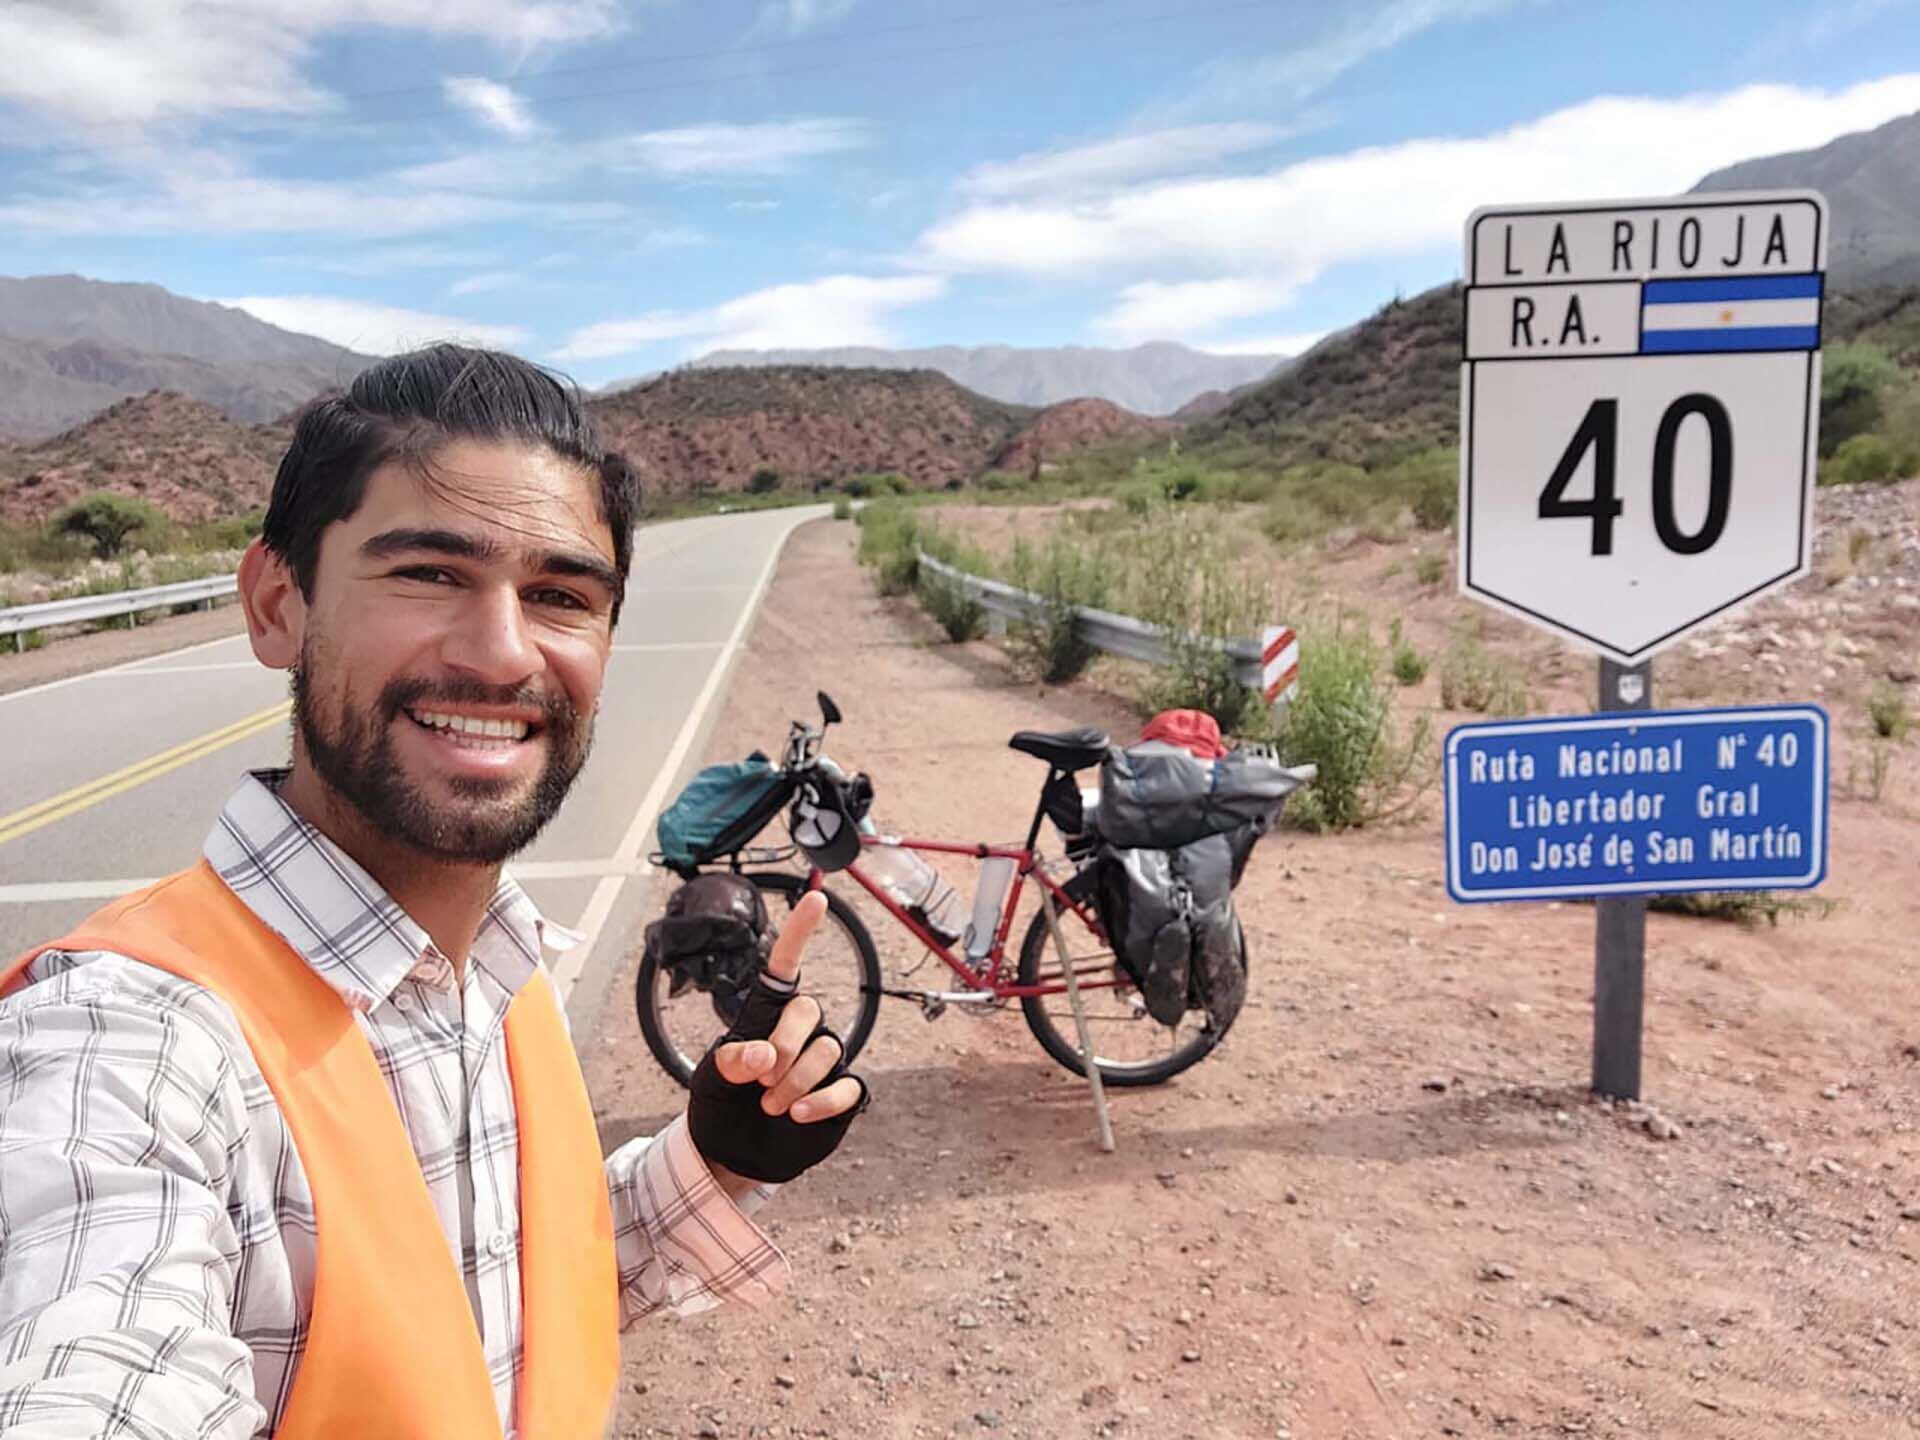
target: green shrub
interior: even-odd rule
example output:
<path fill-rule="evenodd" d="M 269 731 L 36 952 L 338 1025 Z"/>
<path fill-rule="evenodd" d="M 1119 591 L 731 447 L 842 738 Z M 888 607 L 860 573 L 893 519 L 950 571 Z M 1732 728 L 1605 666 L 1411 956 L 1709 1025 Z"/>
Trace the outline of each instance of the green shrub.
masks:
<path fill-rule="evenodd" d="M 875 567 L 881 594 L 901 594 L 913 589 L 917 578 L 917 556 L 920 540 L 918 519 L 912 509 L 896 500 L 870 502 L 856 514 L 861 533 L 858 555 L 860 562 Z"/>
<path fill-rule="evenodd" d="M 1391 668 L 1394 678 L 1403 686 L 1417 685 L 1425 677 L 1429 662 L 1405 639 L 1400 620 L 1396 618 L 1392 623 L 1390 634 Z"/>
<path fill-rule="evenodd" d="M 1414 574 L 1417 582 L 1425 587 L 1440 583 L 1444 579 L 1446 572 L 1446 560 L 1444 556 L 1436 553 L 1421 553 L 1416 560 Z"/>
<path fill-rule="evenodd" d="M 976 484 L 978 488 L 989 493 L 1005 492 L 1026 486 L 1026 477 L 1012 472 L 1000 471 L 987 471 L 977 478 Z"/>
<path fill-rule="evenodd" d="M 1771 926 L 1778 926 L 1781 917 L 1824 919 L 1838 908 L 1834 902 L 1817 897 L 1807 898 L 1788 897 L 1765 891 L 1700 891 L 1650 895 L 1648 899 L 1649 910 L 1725 921 L 1749 927 L 1764 919 Z"/>
<path fill-rule="evenodd" d="M 1911 727 L 1912 719 L 1904 693 L 1897 685 L 1883 681 L 1872 689 L 1867 702 L 1869 718 L 1875 735 L 1896 742 L 1904 741 Z"/>
<path fill-rule="evenodd" d="M 1033 619 L 1009 627 L 1009 644 L 1022 667 L 1047 683 L 1062 683 L 1080 674 L 1097 652 L 1082 635 L 1074 611 L 1076 606 L 1108 608 L 1111 577 L 1100 545 L 1080 545 L 1057 533 L 1037 548 L 1017 536 L 1008 565 L 1010 582 L 1040 597 L 1040 611 Z"/>
<path fill-rule="evenodd" d="M 871 477 L 860 475 L 856 475 L 847 478 L 841 482 L 842 491 L 849 497 L 864 499 L 871 497 L 875 489 Z"/>
<path fill-rule="evenodd" d="M 921 566 L 918 576 L 918 593 L 922 604 L 940 625 L 950 640 L 957 643 L 977 638 L 984 632 L 985 612 L 979 603 L 957 582 Z"/>
<path fill-rule="evenodd" d="M 1457 634 L 1440 659 L 1440 695 L 1442 708 L 1467 710 L 1497 716 L 1522 716 L 1530 707 L 1531 699 L 1522 673 L 1516 665 L 1491 654 L 1473 632 L 1463 631 Z"/>
<path fill-rule="evenodd" d="M 832 518 L 836 520 L 845 520 L 851 518 L 854 512 L 850 498 L 844 495 L 835 497 L 832 509 Z"/>
<path fill-rule="evenodd" d="M 1843 442 L 1834 453 L 1820 464 L 1818 477 L 1820 485 L 1879 484 L 1898 480 L 1920 469 L 1920 454 L 1877 434 L 1858 434 Z"/>
<path fill-rule="evenodd" d="M 754 470 L 748 482 L 747 489 L 748 493 L 756 495 L 768 494 L 778 490 L 781 485 L 781 475 L 777 469 L 768 465 L 763 465 Z"/>
<path fill-rule="evenodd" d="M 1820 455 L 1833 456 L 1849 441 L 1877 429 L 1884 416 L 1883 399 L 1885 392 L 1902 378 L 1898 365 L 1884 349 L 1873 344 L 1832 344 L 1823 349 L 1820 412 Z"/>
<path fill-rule="evenodd" d="M 1293 796 L 1285 813 L 1289 823 L 1310 830 L 1345 830 L 1381 819 L 1412 801 L 1403 791 L 1425 757 L 1431 728 L 1423 716 L 1403 743 L 1397 736 L 1391 702 L 1380 680 L 1378 651 L 1363 630 L 1342 626 L 1325 633 L 1302 637 L 1299 685 L 1277 728 L 1276 743 L 1287 764 L 1312 763 L 1319 767 L 1316 782 Z"/>
<path fill-rule="evenodd" d="M 62 508 L 48 522 L 51 533 L 85 538 L 99 559 L 114 558 L 132 543 L 144 542 L 147 548 L 162 548 L 172 524 L 159 508 L 140 498 L 109 491 L 96 491 Z"/>
<path fill-rule="evenodd" d="M 186 528 L 186 542 L 189 548 L 201 550 L 231 550 L 243 548 L 262 533 L 265 515 L 264 510 L 255 510 L 244 515 L 198 522 Z"/>

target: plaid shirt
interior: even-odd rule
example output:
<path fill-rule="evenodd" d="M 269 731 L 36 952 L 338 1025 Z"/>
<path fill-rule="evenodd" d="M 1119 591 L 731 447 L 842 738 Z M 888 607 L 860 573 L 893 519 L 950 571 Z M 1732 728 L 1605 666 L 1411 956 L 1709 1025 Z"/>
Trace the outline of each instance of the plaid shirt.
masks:
<path fill-rule="evenodd" d="M 316 1267 L 311 1189 L 283 1118 L 227 1006 L 205 989 L 114 953 L 45 953 L 0 1008 L 0 1432 L 10 1438 L 100 1436 L 237 1439 L 271 1433 L 284 1410 L 305 1342 Z M 388 1082 L 473 1308 L 504 1430 L 510 1425 L 522 1348 L 516 1120 L 502 1027 L 510 1000 L 540 967 L 539 946 L 571 940 L 504 877 L 473 945 L 462 984 L 426 933 L 355 863 L 278 799 L 279 772 L 260 772 L 241 783 L 203 847 L 212 868 L 352 1007 Z M 745 1215 L 766 1193 L 738 1209 L 714 1181 L 680 1121 L 622 1147 L 606 1162 L 625 1324 L 664 1307 L 688 1315 L 729 1299 L 760 1304 L 786 1283 L 786 1260 Z"/>

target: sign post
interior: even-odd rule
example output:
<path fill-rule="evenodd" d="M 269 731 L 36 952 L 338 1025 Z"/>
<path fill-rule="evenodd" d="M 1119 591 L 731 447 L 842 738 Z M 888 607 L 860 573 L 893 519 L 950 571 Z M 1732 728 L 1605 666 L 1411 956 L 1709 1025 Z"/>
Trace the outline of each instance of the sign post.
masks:
<path fill-rule="evenodd" d="M 1819 343 L 1828 226 L 1821 196 L 1795 191 L 1477 210 L 1466 225 L 1459 578 L 1463 593 L 1597 652 L 1601 712 L 1651 713 L 1651 656 L 1704 624 L 1809 571 L 1820 373 Z M 1554 842 L 1554 855 L 1596 844 L 1621 863 L 1585 869 L 1602 888 L 1552 891 L 1597 896 L 1593 1087 L 1604 1095 L 1639 1098 L 1646 893 L 1706 885 L 1676 882 L 1672 830 L 1632 840 L 1604 824 Z M 1449 884 L 1458 899 L 1519 899 L 1567 882 L 1557 860 L 1544 888 L 1505 871 L 1524 847 L 1510 836 L 1481 839 L 1460 858 L 1449 835 Z M 1572 809 L 1618 811 L 1633 787 L 1611 782 Z M 1769 878 L 1768 885 L 1814 884 L 1824 871 L 1824 789 L 1815 880 Z M 1448 809 L 1451 833 L 1462 803 L 1450 757 Z M 1470 869 L 1476 854 L 1500 880 L 1489 888 Z M 1819 717 L 1820 785 L 1826 785 L 1824 716 Z M 1711 888 L 1762 888 L 1723 875 Z"/>
<path fill-rule="evenodd" d="M 1640 1099 L 1644 996 L 1645 896 L 1602 896 L 1596 901 L 1595 1005 L 1591 1088 L 1597 1093 L 1617 1099 Z M 1604 657 L 1600 659 L 1600 710 L 1645 710 L 1651 708 L 1651 661 L 1632 669 Z"/>

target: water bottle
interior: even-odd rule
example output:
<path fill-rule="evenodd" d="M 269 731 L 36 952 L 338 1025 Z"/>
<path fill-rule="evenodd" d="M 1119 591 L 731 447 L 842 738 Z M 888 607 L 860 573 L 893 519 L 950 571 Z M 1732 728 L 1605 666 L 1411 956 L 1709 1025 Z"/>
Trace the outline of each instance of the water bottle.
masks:
<path fill-rule="evenodd" d="M 1001 916 L 1001 909 L 1008 886 L 1016 871 L 1016 862 L 1010 858 L 995 856 L 984 859 L 980 864 L 971 917 L 966 933 L 965 950 L 970 962 L 982 961 L 991 950 Z"/>
<path fill-rule="evenodd" d="M 950 943 L 959 939 L 962 933 L 960 897 L 938 872 L 916 853 L 884 839 L 878 844 L 865 846 L 859 864 L 883 886 L 891 898 L 943 942 Z"/>

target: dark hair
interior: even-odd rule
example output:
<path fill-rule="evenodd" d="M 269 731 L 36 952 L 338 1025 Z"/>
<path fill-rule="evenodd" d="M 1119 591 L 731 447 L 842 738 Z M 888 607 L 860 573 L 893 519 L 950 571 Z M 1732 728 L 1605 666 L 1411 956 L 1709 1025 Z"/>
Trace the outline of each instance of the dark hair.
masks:
<path fill-rule="evenodd" d="M 320 396 L 299 414 L 290 446 L 278 467 L 262 532 L 263 545 L 290 566 L 304 595 L 312 597 L 322 533 L 329 526 L 352 515 L 363 500 L 369 475 L 395 459 L 426 473 L 433 455 L 453 440 L 518 441 L 546 449 L 598 476 L 601 517 L 612 530 L 615 563 L 623 588 L 629 571 L 640 486 L 624 457 L 601 447 L 575 385 L 536 365 L 506 353 L 445 343 L 386 358 L 357 375 L 347 390 Z M 612 614 L 617 621 L 622 596 L 615 596 Z"/>

